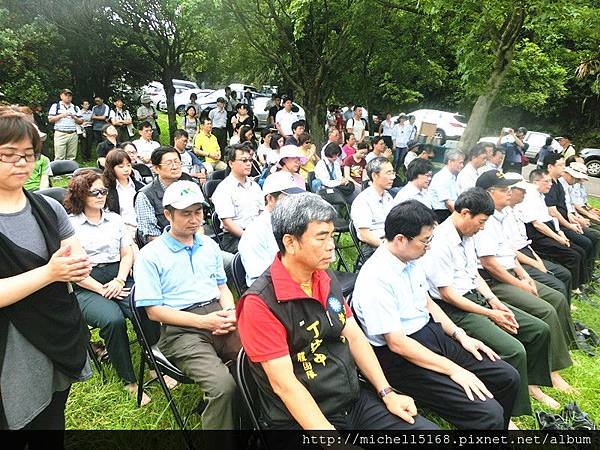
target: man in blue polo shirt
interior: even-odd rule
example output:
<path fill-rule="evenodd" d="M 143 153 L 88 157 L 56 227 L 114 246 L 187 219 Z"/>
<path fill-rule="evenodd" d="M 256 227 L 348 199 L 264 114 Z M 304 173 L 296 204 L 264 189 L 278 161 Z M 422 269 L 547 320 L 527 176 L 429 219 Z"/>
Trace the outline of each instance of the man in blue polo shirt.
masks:
<path fill-rule="evenodd" d="M 149 319 L 162 323 L 158 346 L 165 356 L 187 376 L 199 384 L 208 403 L 202 415 L 203 429 L 234 429 L 233 402 L 236 384 L 225 363 L 235 358 L 241 346 L 236 328 L 235 306 L 232 294 L 228 288 L 220 250 L 212 240 L 198 232 L 202 226 L 204 197 L 198 185 L 190 181 L 178 181 L 166 188 L 163 199 L 164 213 L 170 225 L 166 227 L 162 235 L 148 244 L 141 250 L 134 267 L 134 277 L 136 281 L 136 306 L 145 306 Z"/>

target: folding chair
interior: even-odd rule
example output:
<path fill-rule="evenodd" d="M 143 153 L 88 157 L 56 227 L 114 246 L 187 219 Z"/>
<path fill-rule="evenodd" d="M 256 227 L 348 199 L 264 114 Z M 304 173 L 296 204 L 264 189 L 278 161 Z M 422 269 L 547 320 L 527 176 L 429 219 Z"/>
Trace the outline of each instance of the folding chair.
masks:
<path fill-rule="evenodd" d="M 154 175 L 152 171 L 147 165 L 142 163 L 138 163 L 133 165 L 132 168 L 138 172 L 142 178 L 144 183 L 148 184 L 149 183 L 153 181 L 153 179 Z"/>
<path fill-rule="evenodd" d="M 248 288 L 246 284 L 246 272 L 242 262 L 241 255 L 238 253 L 236 253 L 232 261 L 232 271 L 233 281 L 236 289 L 240 297 L 246 290 Z"/>
<path fill-rule="evenodd" d="M 212 179 L 206 181 L 203 186 L 203 192 L 205 197 L 211 204 L 212 206 L 212 201 L 210 200 L 212 197 L 217 187 L 222 180 L 216 180 Z"/>
<path fill-rule="evenodd" d="M 224 232 L 222 229 L 222 226 L 221 221 L 218 216 L 216 212 L 217 211 L 213 211 L 211 217 L 211 224 L 214 235 L 215 236 L 211 236 L 219 245 L 220 248 L 221 244 L 221 243 Z"/>
<path fill-rule="evenodd" d="M 207 178 L 207 181 L 216 180 L 223 180 L 228 174 L 227 175 L 228 169 L 223 169 L 225 170 L 220 170 L 214 171 L 209 174 Z"/>
<path fill-rule="evenodd" d="M 349 231 L 353 242 L 357 250 L 357 257 L 354 263 L 354 267 L 353 271 L 358 273 L 358 269 L 365 263 L 368 258 L 368 256 L 364 254 L 362 247 L 363 245 L 358 236 L 358 233 L 351 219 L 349 222 Z"/>
<path fill-rule="evenodd" d="M 242 347 L 238 354 L 236 365 L 236 380 L 241 393 L 243 402 L 254 429 L 259 432 L 258 435 L 262 442 L 264 448 L 269 449 L 268 444 L 262 432 L 264 428 L 259 421 L 260 413 L 259 407 L 260 403 L 258 396 L 258 388 L 252 374 L 250 372 L 249 362 L 246 353 Z"/>
<path fill-rule="evenodd" d="M 50 186 L 52 186 L 52 178 L 61 176 L 66 175 L 72 175 L 80 166 L 76 161 L 68 160 L 56 160 L 50 162 L 50 168 L 53 174 L 50 178 Z"/>
<path fill-rule="evenodd" d="M 139 408 L 142 399 L 143 389 L 147 384 L 142 383 L 146 362 L 147 361 L 150 369 L 156 372 L 158 381 L 168 402 L 170 408 L 177 423 L 181 430 L 186 431 L 186 425 L 189 415 L 184 422 L 170 391 L 164 380 L 163 376 L 167 375 L 183 384 L 194 384 L 194 381 L 186 376 L 166 358 L 158 348 L 157 344 L 160 334 L 160 324 L 149 319 L 147 315 L 144 307 L 136 307 L 135 302 L 135 285 L 131 290 L 129 302 L 132 313 L 132 322 L 138 338 L 142 353 L 140 358 L 139 379 L 139 385 L 137 397 L 137 403 Z M 184 434 L 188 447 L 193 448 L 188 440 L 187 434 Z"/>
<path fill-rule="evenodd" d="M 36 191 L 37 194 L 41 194 L 52 198 L 59 202 L 62 206 L 67 192 L 66 188 L 58 187 L 51 187 L 46 189 Z"/>
<path fill-rule="evenodd" d="M 352 294 L 356 280 L 358 275 L 357 273 L 340 271 L 332 271 L 337 279 L 341 286 L 344 297 L 348 298 Z"/>
<path fill-rule="evenodd" d="M 73 176 L 75 176 L 83 172 L 88 171 L 92 171 L 101 174 L 103 174 L 103 170 L 99 168 L 95 167 L 79 167 L 73 172 Z"/>
<path fill-rule="evenodd" d="M 338 214 L 334 221 L 335 247 L 336 255 L 338 259 L 337 268 L 338 271 L 342 266 L 346 272 L 349 272 L 348 267 L 342 255 L 341 250 L 349 247 L 340 247 L 339 243 L 342 233 L 349 233 L 349 227 L 350 213 L 347 202 L 339 192 L 331 188 L 322 188 L 316 193 L 334 207 Z"/>

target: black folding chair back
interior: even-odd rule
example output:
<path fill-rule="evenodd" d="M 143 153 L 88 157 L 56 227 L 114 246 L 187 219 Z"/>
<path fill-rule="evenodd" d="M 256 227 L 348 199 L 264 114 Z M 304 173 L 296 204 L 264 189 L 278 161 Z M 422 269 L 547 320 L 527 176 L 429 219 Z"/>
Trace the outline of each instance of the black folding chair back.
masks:
<path fill-rule="evenodd" d="M 208 181 L 215 180 L 223 180 L 228 174 L 228 170 L 226 169 L 222 169 L 224 170 L 217 170 L 210 173 L 207 178 Z"/>
<path fill-rule="evenodd" d="M 141 347 L 142 353 L 140 360 L 139 385 L 137 400 L 139 407 L 142 397 L 144 384 L 142 382 L 144 375 L 145 364 L 148 360 L 149 367 L 156 372 L 158 381 L 168 402 L 177 423 L 182 430 L 186 429 L 184 420 L 183 420 L 170 391 L 164 380 L 163 375 L 167 375 L 181 383 L 186 384 L 194 384 L 194 381 L 184 375 L 179 369 L 169 362 L 156 345 L 160 336 L 160 324 L 149 319 L 147 315 L 144 307 L 136 307 L 135 302 L 135 285 L 131 290 L 130 298 L 129 302 L 132 313 L 132 322 L 136 332 Z M 186 434 L 186 442 L 188 438 Z"/>
<path fill-rule="evenodd" d="M 139 164 L 135 164 L 131 167 L 134 169 L 139 173 L 142 178 L 144 183 L 148 184 L 148 183 L 152 182 L 154 175 L 152 171 L 147 165 L 142 163 L 137 163 Z"/>
<path fill-rule="evenodd" d="M 51 187 L 46 189 L 36 191 L 37 194 L 41 194 L 52 198 L 59 202 L 62 206 L 67 192 L 66 188 L 60 187 Z"/>
<path fill-rule="evenodd" d="M 68 160 L 56 160 L 50 162 L 50 166 L 53 176 L 60 176 L 64 175 L 73 174 L 80 166 L 76 161 Z"/>
<path fill-rule="evenodd" d="M 338 271 L 342 266 L 346 272 L 349 272 L 348 267 L 343 257 L 341 250 L 347 247 L 340 247 L 339 243 L 342 233 L 349 233 L 349 228 L 350 212 L 347 203 L 344 198 L 343 195 L 336 190 L 331 188 L 322 188 L 316 193 L 335 208 L 337 216 L 334 220 L 335 245 L 336 244 L 335 250 L 338 262 L 337 267 Z"/>
<path fill-rule="evenodd" d="M 353 292 L 354 287 L 358 274 L 353 272 L 333 271 L 334 274 L 338 281 L 341 286 L 344 297 L 348 298 Z"/>
<path fill-rule="evenodd" d="M 204 184 L 203 186 L 205 198 L 210 200 L 212 197 L 217 187 L 222 180 L 216 179 L 218 180 L 207 180 Z"/>
<path fill-rule="evenodd" d="M 211 217 L 211 223 L 214 236 L 211 236 L 219 245 L 220 246 L 224 232 L 222 229 L 222 226 L 221 221 L 218 216 L 216 212 L 217 211 L 213 211 Z"/>
<path fill-rule="evenodd" d="M 83 172 L 87 171 L 91 171 L 95 172 L 99 174 L 103 174 L 103 170 L 101 168 L 95 167 L 79 167 L 73 172 L 73 176 L 75 176 Z"/>
<path fill-rule="evenodd" d="M 349 231 L 353 242 L 357 250 L 357 258 L 354 264 L 354 272 L 357 272 L 360 267 L 365 263 L 368 258 L 368 256 L 363 253 L 362 248 L 363 244 L 358 237 L 358 233 L 354 224 L 351 219 L 349 222 Z"/>
<path fill-rule="evenodd" d="M 236 378 L 241 394 L 243 402 L 253 426 L 255 430 L 262 430 L 262 428 L 259 420 L 260 414 L 259 408 L 260 402 L 258 395 L 258 387 L 251 373 L 248 359 L 244 349 L 241 348 L 238 354 L 236 365 Z M 263 438 L 263 443 L 266 443 Z"/>
<path fill-rule="evenodd" d="M 246 284 L 246 272 L 242 262 L 242 259 L 240 253 L 236 253 L 232 261 L 232 272 L 233 280 L 235 287 L 237 291 L 240 296 L 245 292 L 248 287 Z"/>

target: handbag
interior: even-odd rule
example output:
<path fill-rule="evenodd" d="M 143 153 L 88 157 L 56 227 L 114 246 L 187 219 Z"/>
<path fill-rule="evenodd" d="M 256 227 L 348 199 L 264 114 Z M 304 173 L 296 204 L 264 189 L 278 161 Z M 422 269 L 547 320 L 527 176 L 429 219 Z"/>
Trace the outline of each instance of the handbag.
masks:
<path fill-rule="evenodd" d="M 336 186 L 338 187 L 334 188 L 337 189 L 342 195 L 347 196 L 351 195 L 355 190 L 355 186 L 354 183 L 346 183 L 348 184 Z"/>
<path fill-rule="evenodd" d="M 523 154 L 521 156 L 521 163 L 522 167 L 527 166 L 529 164 L 529 160 L 527 156 Z"/>

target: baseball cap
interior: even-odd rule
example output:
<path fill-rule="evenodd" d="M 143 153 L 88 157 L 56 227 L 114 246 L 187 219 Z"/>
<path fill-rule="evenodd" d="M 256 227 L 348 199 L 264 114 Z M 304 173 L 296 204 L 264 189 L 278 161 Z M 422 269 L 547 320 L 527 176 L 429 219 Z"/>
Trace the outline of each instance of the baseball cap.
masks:
<path fill-rule="evenodd" d="M 280 150 L 279 158 L 279 162 L 285 158 L 300 158 L 300 164 L 302 165 L 306 164 L 307 160 L 308 160 L 306 156 L 298 150 L 298 147 L 294 145 L 284 145 Z"/>
<path fill-rule="evenodd" d="M 176 209 L 184 209 L 194 204 L 199 204 L 208 205 L 200 188 L 197 184 L 191 181 L 177 181 L 169 186 L 165 191 L 163 198 L 163 207 L 170 206 Z"/>
<path fill-rule="evenodd" d="M 476 182 L 476 186 L 484 189 L 488 189 L 492 187 L 504 187 L 511 186 L 517 183 L 519 180 L 507 178 L 502 172 L 490 170 L 485 172 L 479 176 Z"/>
<path fill-rule="evenodd" d="M 288 173 L 281 172 L 277 172 L 268 176 L 265 180 L 263 184 L 262 190 L 264 196 L 277 192 L 283 192 L 287 194 L 294 194 L 306 192 L 296 185 L 292 178 Z"/>
<path fill-rule="evenodd" d="M 589 179 L 586 173 L 587 169 L 584 165 L 580 163 L 574 162 L 564 169 L 564 171 L 572 176 L 577 179 L 581 179 L 585 180 Z"/>
<path fill-rule="evenodd" d="M 68 94 L 72 95 L 72 91 L 70 89 L 66 88 L 62 90 L 61 90 L 60 94 Z"/>
<path fill-rule="evenodd" d="M 526 182 L 522 176 L 522 175 L 513 172 L 509 172 L 505 174 L 504 174 L 506 179 L 511 180 L 516 180 L 516 183 L 512 186 L 513 190 L 515 188 L 521 189 L 527 191 L 530 185 L 530 184 Z"/>

